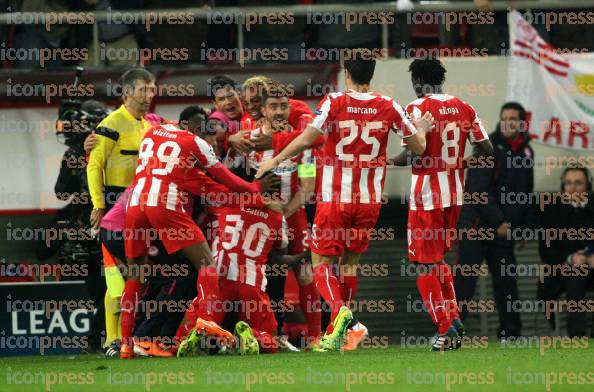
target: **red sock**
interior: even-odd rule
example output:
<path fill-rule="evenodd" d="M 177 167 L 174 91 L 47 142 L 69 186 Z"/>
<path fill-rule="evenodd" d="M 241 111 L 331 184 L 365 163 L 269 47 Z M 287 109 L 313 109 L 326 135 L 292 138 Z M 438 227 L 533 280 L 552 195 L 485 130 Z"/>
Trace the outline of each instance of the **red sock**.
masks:
<path fill-rule="evenodd" d="M 340 307 L 344 305 L 339 281 L 338 280 L 333 271 L 332 265 L 322 263 L 314 268 L 314 279 L 316 286 L 320 293 L 323 299 L 327 302 L 330 307 L 331 313 L 331 325 L 340 308 Z"/>
<path fill-rule="evenodd" d="M 260 353 L 276 353 L 278 348 L 276 340 L 274 336 L 268 332 L 262 331 L 252 328 L 252 331 L 260 346 Z"/>
<path fill-rule="evenodd" d="M 121 339 L 123 343 L 126 343 L 132 346 L 132 339 L 135 323 L 136 310 L 139 298 L 139 294 L 142 287 L 141 283 L 137 280 L 129 279 L 125 283 L 124 290 L 121 297 L 121 309 L 120 318 L 122 333 Z"/>
<path fill-rule="evenodd" d="M 301 309 L 304 313 L 306 320 L 307 318 L 308 330 L 307 339 L 316 338 L 321 332 L 321 319 L 320 294 L 316 287 L 315 282 L 312 281 L 309 285 L 299 286 L 299 293 Z"/>
<path fill-rule="evenodd" d="M 449 312 L 449 317 L 451 321 L 456 318 L 460 318 L 455 292 L 453 277 L 451 270 L 448 264 L 444 263 L 440 265 L 439 278 L 440 283 L 444 300 L 445 300 L 447 308 Z"/>
<path fill-rule="evenodd" d="M 418 289 L 425 306 L 437 328 L 440 335 L 444 334 L 451 325 L 448 313 L 445 305 L 439 280 L 436 275 L 435 270 L 437 268 L 432 268 L 431 272 L 419 275 L 416 280 Z"/>
<path fill-rule="evenodd" d="M 219 291 L 218 286 L 218 275 L 216 266 L 212 265 L 203 267 L 200 269 L 197 281 L 198 311 L 198 316 L 206 320 L 212 321 L 214 313 L 215 307 L 221 305 L 216 303 L 218 300 L 218 295 Z"/>
<path fill-rule="evenodd" d="M 354 299 L 357 292 L 358 286 L 358 276 L 340 276 L 341 283 L 342 295 L 345 302 L 348 304 Z"/>
<path fill-rule="evenodd" d="M 180 324 L 176 332 L 175 341 L 178 343 L 182 341 L 189 333 L 194 326 L 198 317 L 198 313 L 199 303 L 200 301 L 198 296 L 192 302 L 188 308 L 185 313 L 184 318 Z"/>
<path fill-rule="evenodd" d="M 187 337 L 194 324 L 188 321 L 184 318 L 180 324 L 176 332 L 176 334 L 174 340 L 176 344 L 178 344 Z"/>

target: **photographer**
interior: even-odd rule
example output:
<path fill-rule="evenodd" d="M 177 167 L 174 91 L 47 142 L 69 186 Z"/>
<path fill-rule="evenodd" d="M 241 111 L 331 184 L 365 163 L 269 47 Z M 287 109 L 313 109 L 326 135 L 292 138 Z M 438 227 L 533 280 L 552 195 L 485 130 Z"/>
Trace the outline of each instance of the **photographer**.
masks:
<path fill-rule="evenodd" d="M 91 205 L 87 185 L 85 152 L 83 146 L 84 140 L 92 131 L 95 127 L 109 112 L 101 102 L 89 100 L 83 103 L 69 102 L 61 107 L 58 124 L 58 137 L 68 148 L 62 157 L 60 170 L 54 189 L 56 198 L 63 201 L 69 201 L 68 205 L 61 210 L 51 224 L 49 230 L 53 229 L 64 233 L 53 241 L 41 241 L 37 247 L 37 257 L 41 260 L 47 259 L 57 254 L 59 258 L 72 259 L 76 256 L 66 250 L 73 244 L 64 245 L 64 239 L 71 241 L 72 235 L 67 236 L 66 233 L 71 232 L 83 233 L 89 228 L 86 219 L 91 210 Z M 87 239 L 82 239 L 81 243 L 94 242 L 97 249 L 96 242 L 91 240 L 90 231 Z"/>
<path fill-rule="evenodd" d="M 46 229 L 46 233 L 57 233 L 52 241 L 45 238 L 38 242 L 36 250 L 37 257 L 43 261 L 55 255 L 60 265 L 72 265 L 85 266 L 80 271 L 85 271 L 84 276 L 71 276 L 74 280 L 84 279 L 90 297 L 99 309 L 93 319 L 89 340 L 89 352 L 100 348 L 101 334 L 103 330 L 103 313 L 100 309 L 105 288 L 104 280 L 99 278 L 101 274 L 101 255 L 97 241 L 93 238 L 87 218 L 91 210 L 91 206 L 87 186 L 85 153 L 83 146 L 85 138 L 109 112 L 103 104 L 97 101 L 89 100 L 81 104 L 77 101 L 65 101 L 60 108 L 58 127 L 58 135 L 68 147 L 62 158 L 60 171 L 54 188 L 56 196 L 59 200 L 70 202 L 58 214 Z"/>
<path fill-rule="evenodd" d="M 539 301 L 557 301 L 564 290 L 567 301 L 576 304 L 583 302 L 588 288 L 594 288 L 594 275 L 592 271 L 594 267 L 593 242 L 591 237 L 579 238 L 570 238 L 563 234 L 572 231 L 585 233 L 594 230 L 594 202 L 592 198 L 592 177 L 586 168 L 579 166 L 572 166 L 565 169 L 561 177 L 561 191 L 566 202 L 553 203 L 545 205 L 539 216 L 540 227 L 546 230 L 554 230 L 557 235 L 557 239 L 548 241 L 542 239 L 539 244 L 539 253 L 543 264 L 537 294 Z M 569 337 L 579 337 L 586 336 L 586 313 L 579 309 L 568 313 L 567 329 Z M 556 326 L 555 317 L 548 320 L 553 330 Z"/>
<path fill-rule="evenodd" d="M 521 323 L 519 314 L 509 306 L 518 299 L 515 250 L 515 241 L 510 235 L 510 228 L 528 228 L 530 207 L 525 205 L 508 201 L 510 196 L 530 194 L 533 190 L 534 175 L 533 171 L 534 153 L 529 144 L 529 137 L 525 132 L 526 111 L 519 103 L 509 102 L 503 105 L 500 111 L 500 120 L 495 131 L 489 137 L 494 148 L 493 163 L 483 167 L 470 168 L 467 175 L 465 191 L 470 194 L 488 194 L 488 203 L 464 204 L 461 210 L 458 229 L 464 230 L 485 228 L 492 234 L 493 239 L 481 240 L 466 238 L 460 238 L 457 262 L 462 265 L 478 266 L 486 259 L 493 281 L 494 295 L 500 323 L 498 334 L 501 339 L 521 336 Z M 473 299 L 478 278 L 477 274 L 469 276 L 456 275 L 455 284 L 458 300 L 463 304 Z M 465 309 L 461 314 L 462 320 L 467 315 Z M 519 246 L 525 245 L 523 240 Z"/>

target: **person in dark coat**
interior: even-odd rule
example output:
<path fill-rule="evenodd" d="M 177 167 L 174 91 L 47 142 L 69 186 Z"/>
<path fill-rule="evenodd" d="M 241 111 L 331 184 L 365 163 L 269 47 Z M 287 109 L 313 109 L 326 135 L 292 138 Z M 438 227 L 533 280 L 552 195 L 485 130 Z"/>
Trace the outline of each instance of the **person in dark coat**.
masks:
<path fill-rule="evenodd" d="M 463 204 L 458 226 L 461 233 L 469 229 L 476 229 L 487 234 L 481 239 L 460 236 L 457 264 L 473 266 L 471 271 L 477 271 L 485 259 L 493 279 L 495 302 L 499 317 L 498 335 L 502 339 L 521 336 L 521 324 L 520 317 L 513 305 L 518 299 L 516 268 L 514 229 L 529 228 L 531 206 L 527 205 L 533 192 L 534 174 L 534 153 L 529 143 L 530 139 L 525 130 L 526 111 L 519 103 L 509 102 L 503 105 L 500 111 L 500 120 L 495 131 L 489 136 L 494 149 L 493 160 L 487 164 L 470 168 L 467 174 L 465 192 L 472 194 L 480 194 L 488 196 L 480 199 L 482 203 Z M 472 300 L 475 292 L 478 274 L 456 274 L 455 285 L 458 301 L 462 304 Z M 463 305 L 461 315 L 463 321 L 468 312 Z M 523 247 L 524 240 L 519 245 Z"/>
<path fill-rule="evenodd" d="M 558 300 L 562 292 L 566 292 L 566 302 L 578 305 L 583 302 L 588 289 L 594 288 L 594 243 L 592 239 L 594 232 L 594 196 L 592 192 L 592 177 L 587 168 L 579 166 L 569 166 L 564 171 L 561 178 L 561 197 L 550 198 L 556 201 L 544 205 L 538 215 L 539 227 L 550 233 L 547 238 L 539 238 L 539 252 L 542 263 L 537 295 L 539 301 L 549 302 Z M 570 337 L 586 337 L 586 309 L 572 306 L 573 310 L 568 311 L 567 332 Z M 554 314 L 546 314 L 553 330 L 556 325 L 556 318 Z M 561 311 L 570 310 L 569 305 Z M 569 236 L 574 233 L 574 237 Z"/>

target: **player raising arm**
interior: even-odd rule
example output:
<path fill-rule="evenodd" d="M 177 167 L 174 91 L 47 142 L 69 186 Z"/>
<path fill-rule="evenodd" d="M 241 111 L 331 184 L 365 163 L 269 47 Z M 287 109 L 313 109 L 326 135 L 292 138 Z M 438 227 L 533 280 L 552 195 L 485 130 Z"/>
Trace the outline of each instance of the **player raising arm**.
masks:
<path fill-rule="evenodd" d="M 365 337 L 367 329 L 353 318 L 352 312 L 346 306 L 355 295 L 358 286 L 357 267 L 361 254 L 368 248 L 369 232 L 375 226 L 381 205 L 386 162 L 386 148 L 390 131 L 396 131 L 399 136 L 406 139 L 407 143 L 414 152 L 421 154 L 425 151 L 425 133 L 431 128 L 432 114 L 423 115 L 415 127 L 398 104 L 390 98 L 371 92 L 369 85 L 375 69 L 375 60 L 356 60 L 344 60 L 346 91 L 327 95 L 319 105 L 313 122 L 275 158 L 261 164 L 257 176 L 266 172 L 311 146 L 321 133 L 326 133 L 326 141 L 318 156 L 318 190 L 321 194 L 318 201 L 312 234 L 311 247 L 315 281 L 320 293 L 331 309 L 332 320 L 317 350 L 326 351 L 339 349 L 348 329 L 347 341 L 352 337 L 356 341 L 346 343 L 352 348 Z M 340 282 L 333 272 L 333 265 L 340 259 Z"/>

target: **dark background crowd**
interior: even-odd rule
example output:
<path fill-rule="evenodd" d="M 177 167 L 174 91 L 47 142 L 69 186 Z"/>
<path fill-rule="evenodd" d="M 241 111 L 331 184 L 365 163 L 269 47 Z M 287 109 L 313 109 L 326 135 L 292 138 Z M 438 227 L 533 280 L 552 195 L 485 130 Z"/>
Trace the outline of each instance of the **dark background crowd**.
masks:
<path fill-rule="evenodd" d="M 395 12 L 388 24 L 388 41 L 389 55 L 393 57 L 411 57 L 418 48 L 446 49 L 442 53 L 454 55 L 506 55 L 509 44 L 506 11 L 492 11 L 491 0 L 474 0 L 475 10 L 459 13 L 454 23 L 450 26 L 439 13 Z M 221 63 L 236 62 L 237 58 L 231 56 L 203 55 L 202 48 L 231 49 L 238 47 L 238 29 L 234 23 L 211 23 L 203 17 L 192 24 L 154 24 L 149 31 L 141 24 L 113 24 L 98 23 L 99 44 L 107 48 L 188 48 L 188 57 L 183 63 Z M 378 23 L 369 24 L 365 22 L 350 25 L 347 32 L 343 18 L 336 14 L 323 17 L 335 23 L 314 23 L 312 18 L 297 15 L 292 23 L 258 24 L 244 32 L 244 48 L 285 48 L 289 55 L 282 60 L 289 63 L 303 62 L 302 48 L 382 48 L 382 25 Z M 378 1 L 334 0 L 180 0 L 173 3 L 162 0 L 79 0 L 75 1 L 57 0 L 1 0 L 0 10 L 32 12 L 72 12 L 136 10 L 159 10 L 175 8 L 204 8 L 216 12 L 217 8 L 235 6 L 243 7 L 262 6 L 278 7 L 280 13 L 285 5 L 346 4 L 378 3 Z M 0 26 L 0 35 L 4 48 L 88 48 L 93 55 L 92 24 L 58 25 L 47 31 L 43 25 L 7 24 Z M 565 19 L 560 23 L 546 24 L 544 13 L 559 14 L 563 12 L 586 13 L 593 10 L 533 10 L 524 16 L 530 18 L 540 34 L 554 46 L 574 51 L 594 51 L 594 26 L 590 23 L 570 23 Z M 39 62 L 23 59 L 12 61 L 4 59 L 2 66 L 6 68 L 39 68 Z M 59 59 L 48 63 L 48 68 L 66 65 L 86 65 Z M 113 61 L 101 61 L 100 65 L 132 65 L 134 63 Z M 307 61 L 329 61 L 325 56 L 307 55 Z M 415 2 L 400 1 L 399 8 L 410 9 Z M 466 18 L 468 12 L 483 13 L 480 18 Z M 92 65 L 94 58 L 85 61 Z"/>

